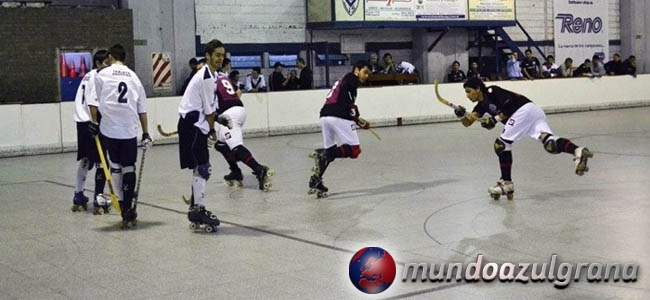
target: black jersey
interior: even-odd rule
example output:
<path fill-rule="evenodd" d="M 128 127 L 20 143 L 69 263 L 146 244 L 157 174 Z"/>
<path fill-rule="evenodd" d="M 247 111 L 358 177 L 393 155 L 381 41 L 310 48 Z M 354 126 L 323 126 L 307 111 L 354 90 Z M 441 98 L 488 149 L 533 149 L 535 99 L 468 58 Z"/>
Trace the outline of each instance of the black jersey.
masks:
<path fill-rule="evenodd" d="M 476 112 L 480 116 L 488 113 L 493 116 L 503 113 L 507 117 L 512 116 L 519 108 L 532 101 L 522 95 L 501 88 L 497 86 L 488 86 L 486 92 L 483 93 L 483 100 L 481 101 L 474 107 L 473 112 Z M 502 120 L 504 123 L 506 120 Z"/>
<path fill-rule="evenodd" d="M 354 120 L 356 116 L 353 108 L 357 95 L 357 89 L 360 83 L 358 78 L 352 73 L 348 73 L 343 77 L 334 83 L 334 84 L 327 96 L 326 101 L 320 112 L 320 117 L 328 116 L 332 116 L 350 120 Z"/>

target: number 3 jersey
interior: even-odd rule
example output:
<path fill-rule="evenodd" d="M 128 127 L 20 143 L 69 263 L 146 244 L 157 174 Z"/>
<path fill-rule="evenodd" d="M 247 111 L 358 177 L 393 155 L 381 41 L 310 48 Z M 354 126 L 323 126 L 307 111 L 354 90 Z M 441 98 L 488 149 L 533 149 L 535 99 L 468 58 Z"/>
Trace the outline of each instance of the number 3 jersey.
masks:
<path fill-rule="evenodd" d="M 117 139 L 129 139 L 137 137 L 140 124 L 139 117 L 139 113 L 146 113 L 146 95 L 141 82 L 135 73 L 125 65 L 117 64 L 112 65 L 98 70 L 95 80 L 95 87 L 97 91 L 98 105 L 98 109 L 102 116 L 100 127 L 100 132 L 107 137 Z"/>

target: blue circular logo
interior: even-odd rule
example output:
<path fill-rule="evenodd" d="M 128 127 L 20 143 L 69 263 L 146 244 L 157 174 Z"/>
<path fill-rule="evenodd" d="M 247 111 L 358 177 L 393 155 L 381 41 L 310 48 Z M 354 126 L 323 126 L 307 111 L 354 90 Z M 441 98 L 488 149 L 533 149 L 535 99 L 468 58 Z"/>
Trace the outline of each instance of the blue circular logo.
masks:
<path fill-rule="evenodd" d="M 395 279 L 396 273 L 396 267 L 395 262 L 391 255 L 384 249 L 377 247 L 366 247 L 355 253 L 349 264 L 349 276 L 352 283 L 358 290 L 368 294 L 377 294 L 382 292 L 389 288 Z"/>

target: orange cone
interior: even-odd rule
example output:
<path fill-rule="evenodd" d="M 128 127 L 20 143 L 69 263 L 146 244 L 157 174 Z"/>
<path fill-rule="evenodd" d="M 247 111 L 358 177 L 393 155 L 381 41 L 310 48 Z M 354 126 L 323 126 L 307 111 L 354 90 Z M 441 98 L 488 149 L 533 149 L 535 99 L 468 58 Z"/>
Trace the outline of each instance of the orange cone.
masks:
<path fill-rule="evenodd" d="M 86 68 L 85 57 L 83 56 L 81 56 L 80 66 L 80 70 L 79 77 L 83 77 L 82 78 L 86 75 Z"/>
<path fill-rule="evenodd" d="M 61 54 L 60 65 L 61 77 L 67 77 L 67 65 L 65 59 L 65 54 Z"/>
<path fill-rule="evenodd" d="M 76 74 L 77 76 L 75 68 L 74 59 L 73 61 L 72 59 L 71 64 L 69 71 L 69 77 L 73 77 L 71 78 L 77 77 Z"/>

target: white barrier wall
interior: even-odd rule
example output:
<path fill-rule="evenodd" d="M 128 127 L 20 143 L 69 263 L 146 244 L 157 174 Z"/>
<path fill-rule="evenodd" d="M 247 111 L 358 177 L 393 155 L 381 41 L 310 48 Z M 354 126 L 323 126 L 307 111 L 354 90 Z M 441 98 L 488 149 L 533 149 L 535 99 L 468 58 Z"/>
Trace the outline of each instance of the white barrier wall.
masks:
<path fill-rule="evenodd" d="M 640 75 L 635 78 L 628 76 L 593 78 L 550 79 L 548 80 L 487 82 L 524 94 L 548 112 L 555 112 L 650 105 L 650 75 Z M 72 118 L 74 106 L 72 102 L 26 105 L 0 105 L 0 157 L 68 151 L 76 150 L 76 125 Z M 243 99 L 248 115 L 245 130 L 246 136 L 258 136 L 318 132 L 319 112 L 328 90 L 311 90 L 304 91 L 244 94 Z M 395 126 L 398 118 L 402 118 L 403 125 L 456 120 L 449 108 L 437 102 L 433 90 L 433 85 L 409 85 L 400 86 L 363 88 L 359 90 L 357 102 L 362 116 L 371 122 L 372 126 Z M 175 131 L 178 119 L 177 108 L 181 97 L 148 98 L 149 131 L 157 144 L 175 142 L 176 138 L 164 138 L 156 131 L 156 125 L 160 123 L 166 131 Z M 471 109 L 472 105 L 466 98 L 461 83 L 439 85 L 441 95 L 451 101 Z"/>

